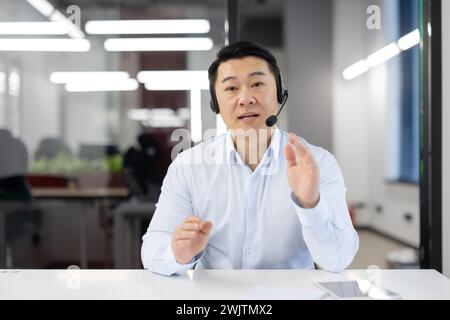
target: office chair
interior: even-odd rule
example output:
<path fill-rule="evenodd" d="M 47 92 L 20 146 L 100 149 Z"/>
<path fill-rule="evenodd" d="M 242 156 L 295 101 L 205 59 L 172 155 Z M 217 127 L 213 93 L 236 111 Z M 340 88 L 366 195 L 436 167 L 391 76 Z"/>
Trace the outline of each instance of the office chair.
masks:
<path fill-rule="evenodd" d="M 31 231 L 31 238 L 34 245 L 39 243 L 40 218 L 39 212 L 34 205 L 30 186 L 27 180 L 26 175 L 28 167 L 28 156 L 26 148 L 24 144 L 20 139 L 13 137 L 8 130 L 0 129 L 0 160 L 0 211 L 4 232 L 0 235 L 1 239 L 0 251 L 2 252 L 0 259 L 1 264 L 4 268 L 6 259 L 5 255 L 6 251 L 5 247 L 20 236 Z"/>
<path fill-rule="evenodd" d="M 155 201 L 159 193 L 161 184 L 159 178 L 158 158 L 160 155 L 160 148 L 156 140 L 149 133 L 144 133 L 138 136 L 139 147 L 130 147 L 124 155 L 123 176 L 125 182 L 130 191 L 130 194 L 139 200 L 146 201 Z"/>

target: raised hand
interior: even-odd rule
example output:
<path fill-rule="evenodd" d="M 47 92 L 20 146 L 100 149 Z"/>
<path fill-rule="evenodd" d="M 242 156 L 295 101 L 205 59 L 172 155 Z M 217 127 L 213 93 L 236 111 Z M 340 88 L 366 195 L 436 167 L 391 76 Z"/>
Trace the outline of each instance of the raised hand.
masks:
<path fill-rule="evenodd" d="M 181 264 L 185 264 L 188 263 L 206 247 L 212 227 L 212 223 L 209 221 L 203 221 L 198 217 L 193 215 L 189 215 L 184 222 L 175 229 L 172 238 L 172 248 L 176 261 Z"/>
<path fill-rule="evenodd" d="M 289 142 L 285 149 L 285 154 L 287 162 L 287 176 L 289 185 L 299 201 L 302 207 L 307 208 L 312 208 L 316 206 L 319 200 L 320 195 L 319 192 L 320 174 L 318 166 L 312 154 L 306 145 L 302 144 L 299 139 L 295 134 L 289 133 Z"/>

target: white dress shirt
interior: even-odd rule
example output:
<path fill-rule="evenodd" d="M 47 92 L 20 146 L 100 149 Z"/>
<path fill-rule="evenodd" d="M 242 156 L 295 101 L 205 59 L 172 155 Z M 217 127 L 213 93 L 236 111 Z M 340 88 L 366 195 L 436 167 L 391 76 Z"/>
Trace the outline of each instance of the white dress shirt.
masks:
<path fill-rule="evenodd" d="M 234 147 L 230 131 L 209 140 L 179 154 L 170 166 L 162 186 L 156 210 L 143 240 L 141 255 L 144 267 L 154 272 L 165 275 L 180 274 L 193 267 L 207 269 L 313 269 L 316 262 L 322 269 L 339 273 L 350 264 L 358 250 L 359 238 L 352 225 L 345 197 L 346 190 L 342 174 L 335 158 L 327 151 L 303 141 L 309 148 L 316 160 L 320 171 L 320 199 L 315 208 L 303 209 L 288 185 L 287 176 L 287 164 L 284 153 L 288 138 L 287 132 L 275 128 L 270 144 L 254 172 L 242 160 Z M 211 220 L 213 227 L 206 248 L 188 264 L 177 264 L 171 246 L 171 240 L 174 229 L 184 221 L 189 214 L 197 215 L 203 220 Z"/>

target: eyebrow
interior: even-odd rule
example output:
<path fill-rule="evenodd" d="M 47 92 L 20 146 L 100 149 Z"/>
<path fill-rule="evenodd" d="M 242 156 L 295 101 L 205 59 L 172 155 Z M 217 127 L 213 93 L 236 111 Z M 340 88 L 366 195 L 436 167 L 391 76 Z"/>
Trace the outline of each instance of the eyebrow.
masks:
<path fill-rule="evenodd" d="M 263 76 L 267 76 L 265 75 L 267 74 L 262 71 L 255 71 L 251 73 L 250 72 L 249 77 L 250 77 L 258 75 Z M 236 77 L 234 76 L 228 76 L 230 77 L 225 77 L 221 82 L 223 83 L 227 81 L 232 79 L 236 79 Z"/>

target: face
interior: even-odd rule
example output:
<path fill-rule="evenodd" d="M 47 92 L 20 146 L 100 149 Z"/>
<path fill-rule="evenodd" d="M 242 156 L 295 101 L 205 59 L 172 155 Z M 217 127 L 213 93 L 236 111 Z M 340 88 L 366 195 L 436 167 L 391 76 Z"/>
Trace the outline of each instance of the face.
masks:
<path fill-rule="evenodd" d="M 271 115 L 275 114 L 277 110 L 277 98 L 276 81 L 274 76 L 265 60 L 257 57 L 247 57 L 238 59 L 232 59 L 220 64 L 215 84 L 215 91 L 221 115 L 226 125 L 231 129 L 266 129 L 265 120 Z"/>

